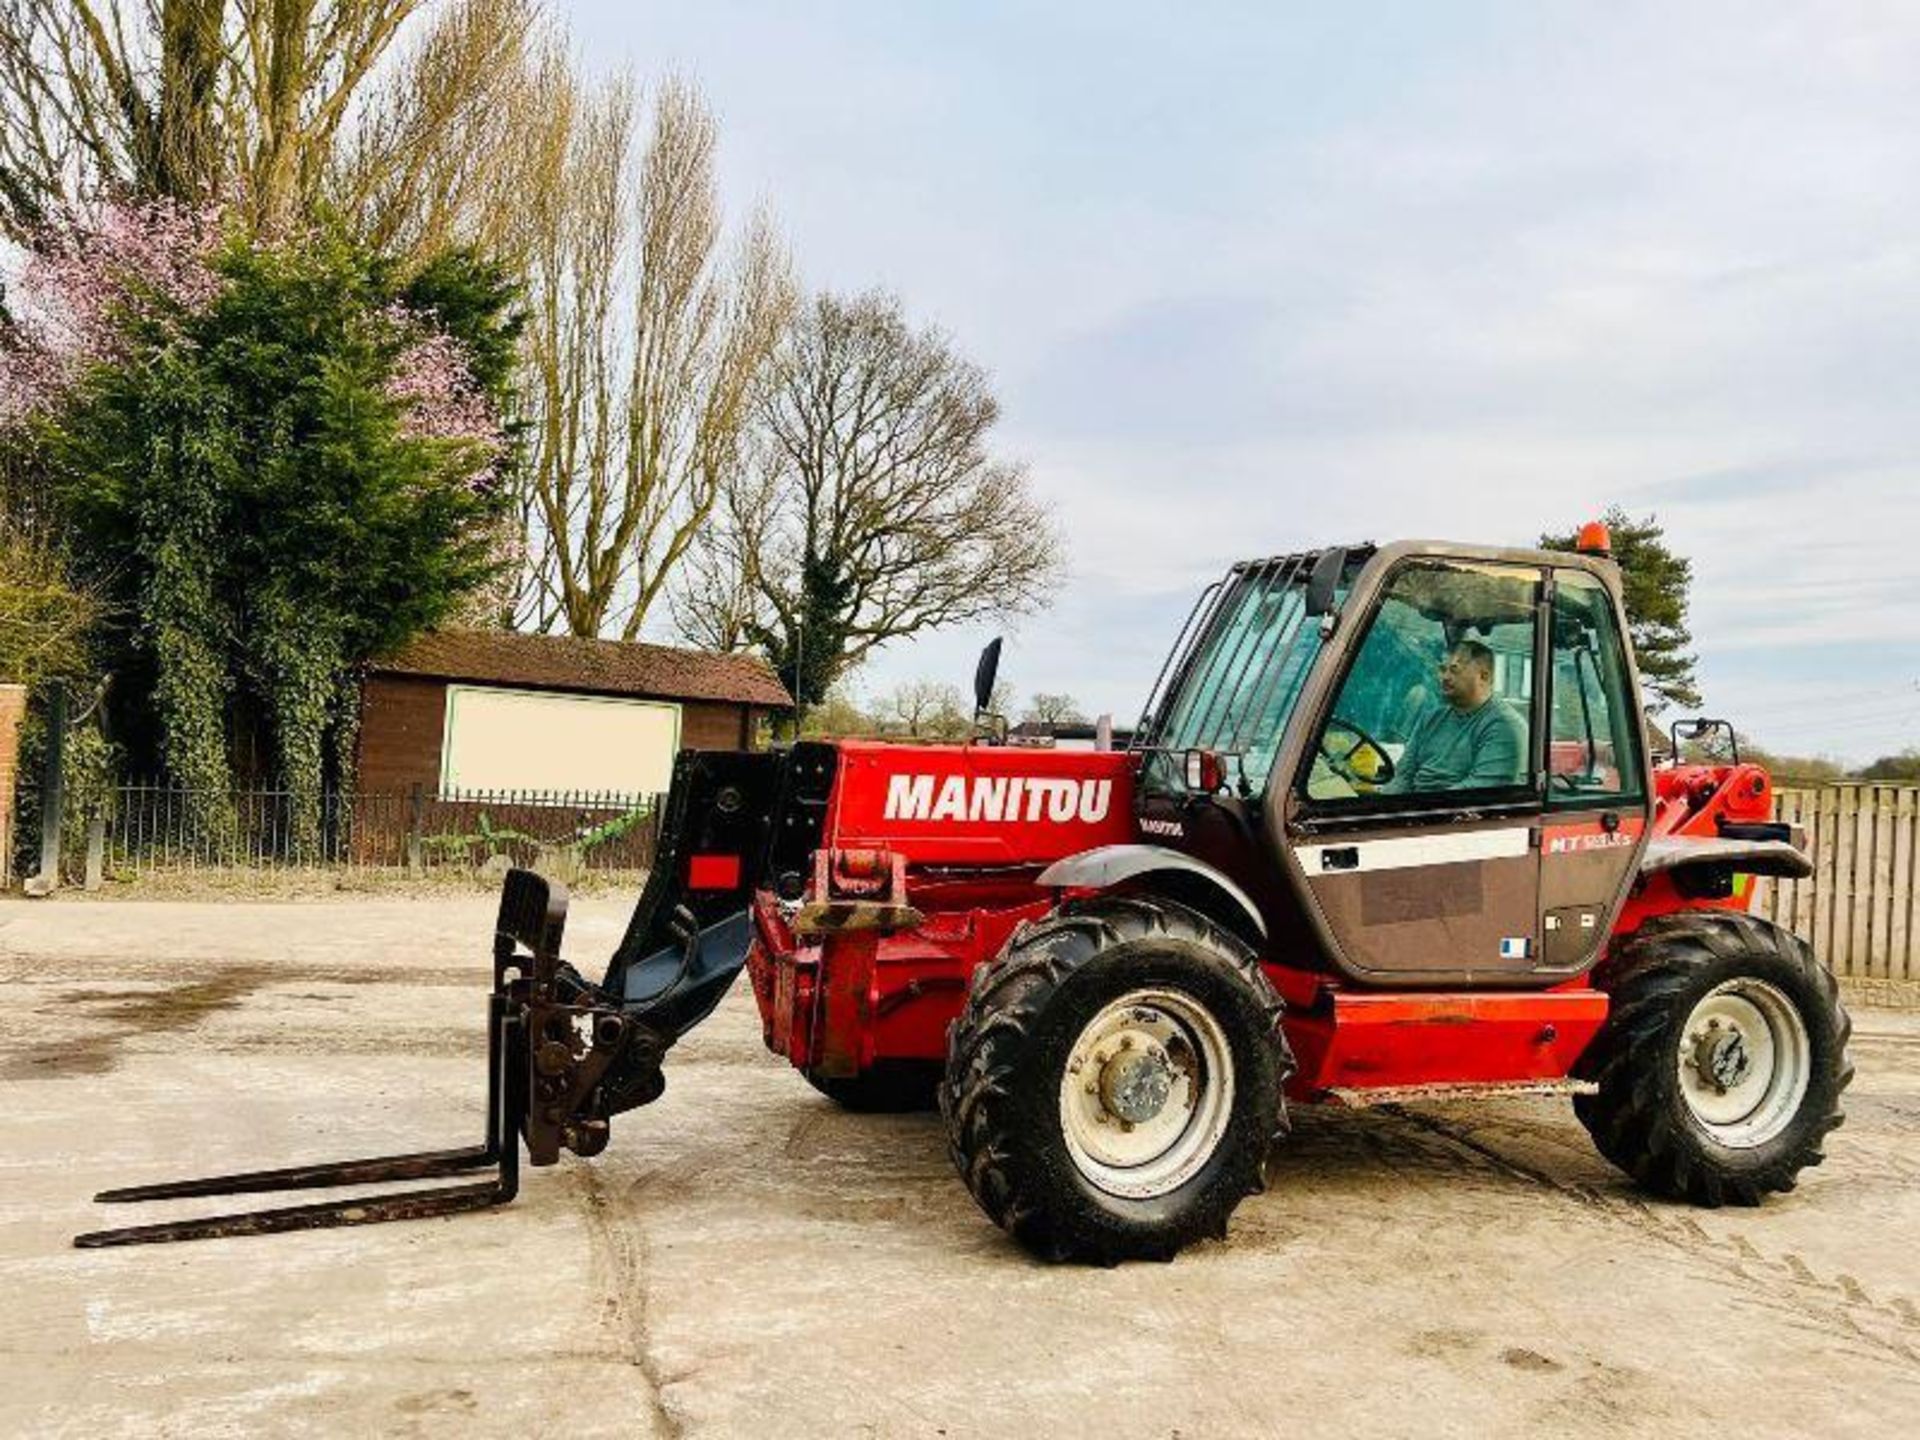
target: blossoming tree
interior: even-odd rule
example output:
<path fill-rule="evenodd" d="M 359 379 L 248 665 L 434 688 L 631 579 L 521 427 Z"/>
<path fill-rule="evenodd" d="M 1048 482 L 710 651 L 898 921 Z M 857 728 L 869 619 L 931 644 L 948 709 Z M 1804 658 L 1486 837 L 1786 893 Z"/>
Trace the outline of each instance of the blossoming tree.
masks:
<path fill-rule="evenodd" d="M 312 228 L 269 243 L 224 233 L 218 214 L 159 203 L 108 207 L 37 242 L 7 298 L 8 325 L 0 342 L 0 425 L 32 435 L 73 537 L 76 566 L 118 605 L 103 649 L 136 684 L 118 689 L 118 728 L 198 796 L 195 820 L 214 840 L 232 833 L 228 724 L 232 700 L 243 696 L 267 719 L 297 852 L 319 844 L 325 779 L 346 774 L 354 736 L 356 667 L 451 613 L 494 573 L 513 450 L 502 420 L 514 324 L 511 289 L 488 264 L 455 251 L 409 279 L 339 234 Z"/>

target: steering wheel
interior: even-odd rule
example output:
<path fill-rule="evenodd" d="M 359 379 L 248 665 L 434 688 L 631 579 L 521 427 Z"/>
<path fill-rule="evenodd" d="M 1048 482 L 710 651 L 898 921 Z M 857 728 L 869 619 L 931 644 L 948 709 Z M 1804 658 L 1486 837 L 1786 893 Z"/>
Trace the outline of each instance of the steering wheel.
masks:
<path fill-rule="evenodd" d="M 1570 794 L 1600 794 L 1603 798 L 1610 788 L 1604 776 L 1597 768 L 1582 771 L 1550 773 L 1548 786 L 1555 791 Z"/>
<path fill-rule="evenodd" d="M 1391 781 L 1395 772 L 1394 761 L 1382 745 L 1362 727 L 1352 721 L 1336 715 L 1329 719 L 1319 741 L 1319 750 L 1336 774 L 1352 785 L 1378 786 Z M 1360 775 L 1352 765 L 1353 758 L 1363 749 L 1371 749 L 1378 760 L 1371 776 Z M 1336 729 L 1354 738 L 1352 744 L 1338 751 L 1328 744 Z"/>

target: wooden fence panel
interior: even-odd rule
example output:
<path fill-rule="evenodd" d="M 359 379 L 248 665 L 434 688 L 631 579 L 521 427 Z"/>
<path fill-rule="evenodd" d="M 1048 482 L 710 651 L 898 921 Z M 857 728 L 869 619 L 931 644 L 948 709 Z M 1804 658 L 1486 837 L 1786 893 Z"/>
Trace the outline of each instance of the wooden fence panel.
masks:
<path fill-rule="evenodd" d="M 1781 790 L 1776 793 L 1775 818 L 1804 828 L 1815 871 L 1803 880 L 1758 880 L 1753 910 L 1807 938 L 1825 963 L 1844 978 L 1901 983 L 1920 981 L 1920 842 L 1920 786 L 1845 784 L 1809 790 Z"/>
<path fill-rule="evenodd" d="M 1873 794 L 1871 822 L 1873 829 L 1871 883 L 1868 892 L 1867 925 L 1873 973 L 1883 978 L 1892 979 L 1898 968 L 1891 946 L 1891 916 L 1893 885 L 1893 861 L 1895 845 L 1895 804 L 1898 794 L 1887 787 L 1876 787 Z"/>
<path fill-rule="evenodd" d="M 1842 966 L 1846 965 L 1851 935 L 1848 919 L 1850 910 L 1853 830 L 1851 822 L 1856 812 L 1849 803 L 1852 798 L 1842 787 L 1833 787 L 1825 802 L 1830 814 L 1829 828 L 1832 851 L 1831 874 L 1827 882 L 1829 895 L 1828 920 L 1825 941 L 1826 952 L 1834 954 Z"/>
<path fill-rule="evenodd" d="M 1845 905 L 1843 922 L 1846 932 L 1845 962 L 1849 974 L 1870 978 L 1874 973 L 1868 941 L 1868 922 L 1871 914 L 1870 889 L 1873 859 L 1874 819 L 1870 787 L 1849 786 L 1842 804 L 1852 807 L 1842 828 L 1848 836 L 1848 878 L 1845 892 L 1836 891 L 1836 903 Z"/>
<path fill-rule="evenodd" d="M 1813 901 L 1812 925 L 1807 936 L 1817 952 L 1829 958 L 1828 963 L 1838 969 L 1839 963 L 1834 944 L 1834 923 L 1836 876 L 1845 872 L 1837 869 L 1840 844 L 1838 787 L 1827 787 L 1814 796 L 1814 828 L 1810 838 L 1815 869 L 1812 879 Z"/>
<path fill-rule="evenodd" d="M 1803 935 L 1810 933 L 1814 914 L 1814 883 L 1810 877 L 1782 882 L 1789 889 L 1790 901 L 1779 917 L 1781 923 Z M 1815 810 L 1814 797 L 1804 792 L 1787 792 L 1780 797 L 1779 812 L 1781 819 L 1803 826 L 1811 836 Z"/>
<path fill-rule="evenodd" d="M 1813 877 L 1791 882 L 1793 894 L 1790 919 L 1783 921 L 1798 934 L 1811 937 L 1815 919 L 1816 884 Z M 1817 857 L 1817 796 L 1808 792 L 1791 792 L 1797 811 L 1796 822 L 1801 826 L 1808 838 L 1809 851 Z M 1780 792 L 1776 792 L 1776 814 L 1782 797 Z"/>
<path fill-rule="evenodd" d="M 1829 798 L 1831 814 L 1832 862 L 1829 884 L 1828 922 L 1824 954 L 1833 956 L 1831 963 L 1836 970 L 1845 973 L 1860 974 L 1853 960 L 1852 902 L 1858 817 L 1857 787 L 1835 786 Z"/>
<path fill-rule="evenodd" d="M 1920 979 L 1920 962 L 1913 953 L 1920 938 L 1915 929 L 1916 883 L 1916 855 L 1920 853 L 1920 788 L 1903 787 L 1896 792 L 1892 873 L 1889 897 L 1889 949 L 1892 965 L 1890 974 L 1907 981 Z"/>

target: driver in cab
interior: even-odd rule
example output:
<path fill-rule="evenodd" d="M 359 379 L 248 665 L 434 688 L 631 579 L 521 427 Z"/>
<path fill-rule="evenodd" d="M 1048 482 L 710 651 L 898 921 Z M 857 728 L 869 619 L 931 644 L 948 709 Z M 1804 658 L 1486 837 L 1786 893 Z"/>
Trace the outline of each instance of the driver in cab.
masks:
<path fill-rule="evenodd" d="M 1490 648 L 1470 638 L 1453 645 L 1439 668 L 1439 683 L 1445 703 L 1429 710 L 1416 724 L 1390 780 L 1377 787 L 1376 793 L 1423 793 L 1443 790 L 1497 788 L 1523 782 L 1526 759 L 1526 730 L 1519 716 L 1493 694 L 1494 664 Z"/>

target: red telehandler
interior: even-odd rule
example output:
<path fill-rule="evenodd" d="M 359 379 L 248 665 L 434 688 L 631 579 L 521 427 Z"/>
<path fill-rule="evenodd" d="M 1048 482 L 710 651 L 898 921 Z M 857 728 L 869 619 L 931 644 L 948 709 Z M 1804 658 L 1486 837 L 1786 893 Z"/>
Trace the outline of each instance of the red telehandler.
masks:
<path fill-rule="evenodd" d="M 1603 530 L 1591 526 L 1579 554 L 1416 542 L 1328 549 L 1237 564 L 1195 603 L 1125 749 L 1070 751 L 980 740 L 956 746 L 805 742 L 769 754 L 682 752 L 663 821 L 658 858 L 612 964 L 596 982 L 561 958 L 565 891 L 530 871 L 506 877 L 495 935 L 486 1138 L 474 1147 L 107 1191 L 107 1202 L 495 1173 L 480 1181 L 78 1236 L 82 1247 L 186 1239 L 445 1214 L 502 1203 L 517 1192 L 521 1143 L 535 1167 L 605 1148 L 611 1118 L 661 1095 L 663 1058 L 747 970 L 769 1045 L 829 1097 L 852 1109 L 940 1108 L 956 1170 L 984 1212 L 1039 1256 L 1099 1262 L 1169 1257 L 1196 1238 L 1220 1236 L 1287 1130 L 1287 1106 L 1565 1092 L 1602 1153 L 1649 1191 L 1709 1206 L 1790 1190 L 1842 1118 L 1849 1026 L 1834 979 L 1797 936 L 1748 914 L 1751 877 L 1808 874 L 1800 837 L 1772 820 L 1770 777 L 1750 762 L 1684 763 L 1681 749 L 1725 722 L 1676 725 L 1672 761 L 1652 766 L 1620 593 Z M 982 711 L 992 687 L 997 641 L 975 680 Z"/>

